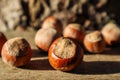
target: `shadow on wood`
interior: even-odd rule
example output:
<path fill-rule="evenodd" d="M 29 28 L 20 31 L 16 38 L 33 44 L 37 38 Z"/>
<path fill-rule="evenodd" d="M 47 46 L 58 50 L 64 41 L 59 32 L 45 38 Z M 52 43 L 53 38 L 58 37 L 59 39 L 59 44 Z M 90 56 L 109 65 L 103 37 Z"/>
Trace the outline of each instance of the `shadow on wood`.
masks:
<path fill-rule="evenodd" d="M 37 58 L 36 58 L 32 60 L 31 59 L 30 63 L 29 63 L 24 66 L 20 67 L 20 68 L 24 69 L 35 70 L 54 70 L 50 65 L 48 59 L 40 58 L 41 59 Z"/>
<path fill-rule="evenodd" d="M 48 55 L 48 53 L 46 52 L 44 52 L 39 49 L 32 49 L 33 55 L 32 53 L 32 58 L 39 57 L 47 57 Z"/>
<path fill-rule="evenodd" d="M 95 61 L 91 62 L 84 62 L 75 69 L 69 72 L 75 74 L 81 74 L 92 75 L 95 74 L 93 75 L 102 74 L 107 74 L 120 73 L 120 62 L 116 62 L 112 61 L 114 62 L 110 61 Z"/>
<path fill-rule="evenodd" d="M 104 55 L 120 55 L 120 46 L 113 46 L 115 47 L 112 46 L 110 47 L 106 47 L 104 51 L 100 53 L 96 53 L 101 55 L 103 54 Z M 84 52 L 86 55 L 95 55 L 95 53 L 92 53 L 88 52 L 83 46 Z"/>

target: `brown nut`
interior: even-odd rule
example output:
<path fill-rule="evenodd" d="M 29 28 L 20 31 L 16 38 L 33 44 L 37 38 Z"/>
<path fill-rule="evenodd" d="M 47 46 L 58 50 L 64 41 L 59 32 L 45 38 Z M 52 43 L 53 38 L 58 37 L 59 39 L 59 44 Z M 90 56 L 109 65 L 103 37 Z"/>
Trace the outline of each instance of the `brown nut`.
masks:
<path fill-rule="evenodd" d="M 65 37 L 69 37 L 75 39 L 81 43 L 83 43 L 83 40 L 85 36 L 85 30 L 80 26 L 82 25 L 73 23 L 71 24 L 70 24 L 67 26 L 66 27 L 64 30 L 63 35 Z"/>
<path fill-rule="evenodd" d="M 7 39 L 3 33 L 1 31 L 0 34 L 0 54 L 1 56 L 1 51 L 4 44 L 7 40 Z"/>
<path fill-rule="evenodd" d="M 42 50 L 46 52 L 47 52 L 51 44 L 55 39 L 59 37 L 59 35 L 55 29 L 51 28 L 43 28 L 39 30 L 38 31 L 35 36 L 35 44 Z"/>
<path fill-rule="evenodd" d="M 57 30 L 59 34 L 62 34 L 62 24 L 59 20 L 52 16 L 51 16 L 47 18 L 46 18 L 43 23 L 42 26 L 42 28 L 53 28 Z"/>
<path fill-rule="evenodd" d="M 120 28 L 114 23 L 110 22 L 104 26 L 101 32 L 102 32 L 102 34 L 105 40 L 108 45 L 115 45 L 119 43 L 120 43 Z"/>
<path fill-rule="evenodd" d="M 52 44 L 49 49 L 48 58 L 49 58 L 49 62 L 54 69 L 64 71 L 69 71 L 73 69 L 79 64 L 82 62 L 83 56 L 83 51 L 79 44 L 74 40 L 73 40 L 69 38 L 65 38 L 61 37 L 61 38 L 56 39 Z"/>
<path fill-rule="evenodd" d="M 22 66 L 26 64 L 30 61 L 32 53 L 32 51 L 29 44 L 24 38 L 20 37 L 16 37 L 16 38 L 11 39 L 6 42 L 3 46 L 1 55 L 2 57 L 3 62 L 9 65 L 19 67 L 17 66 Z"/>
<path fill-rule="evenodd" d="M 105 49 L 106 45 L 105 41 L 104 40 L 100 31 L 94 31 L 90 33 L 85 36 L 84 41 L 84 45 L 87 50 L 92 53 L 99 53 L 103 51 Z"/>

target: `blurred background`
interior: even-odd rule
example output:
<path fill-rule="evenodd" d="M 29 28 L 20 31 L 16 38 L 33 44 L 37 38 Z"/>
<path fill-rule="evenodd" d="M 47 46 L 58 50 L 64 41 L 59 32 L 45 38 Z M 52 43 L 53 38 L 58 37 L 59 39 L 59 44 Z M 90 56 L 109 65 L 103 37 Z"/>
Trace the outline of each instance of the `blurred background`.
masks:
<path fill-rule="evenodd" d="M 81 24 L 87 30 L 92 30 L 101 29 L 103 25 L 112 20 L 116 22 L 118 24 L 120 24 L 120 10 L 119 12 L 120 6 L 120 0 L 0 0 L 0 31 L 15 30 L 21 28 L 25 30 L 26 29 L 29 27 L 33 28 L 33 29 L 37 30 L 41 27 L 43 20 L 49 16 L 54 16 L 60 20 L 62 23 L 64 28 L 67 24 L 72 23 L 74 23 L 73 22 Z"/>

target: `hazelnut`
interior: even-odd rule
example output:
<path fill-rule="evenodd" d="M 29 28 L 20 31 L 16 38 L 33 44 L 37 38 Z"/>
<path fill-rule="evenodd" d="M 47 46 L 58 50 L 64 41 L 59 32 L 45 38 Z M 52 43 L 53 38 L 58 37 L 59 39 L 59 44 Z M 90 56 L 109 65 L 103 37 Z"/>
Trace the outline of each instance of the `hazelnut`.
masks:
<path fill-rule="evenodd" d="M 102 34 L 105 40 L 108 45 L 114 45 L 120 43 L 120 29 L 115 23 L 111 22 L 110 22 L 104 26 L 101 32 L 102 32 Z"/>
<path fill-rule="evenodd" d="M 16 38 L 11 39 L 6 42 L 3 46 L 1 55 L 2 57 L 3 62 L 11 66 L 16 66 L 16 67 L 25 65 L 26 64 L 30 61 L 32 53 L 32 51 L 29 44 L 24 38 L 20 37 L 16 37 Z"/>
<path fill-rule="evenodd" d="M 71 23 L 73 24 L 70 24 L 67 26 L 66 27 L 64 30 L 63 35 L 65 37 L 69 37 L 77 40 L 78 42 L 83 43 L 83 40 L 85 35 L 85 31 L 83 27 L 79 24 Z"/>
<path fill-rule="evenodd" d="M 103 51 L 105 49 L 106 45 L 105 41 L 104 40 L 100 31 L 94 31 L 92 32 L 87 34 L 84 39 L 84 45 L 87 50 L 92 53 L 99 53 Z"/>
<path fill-rule="evenodd" d="M 62 24 L 59 20 L 52 16 L 48 17 L 44 20 L 44 21 L 42 25 L 42 28 L 53 28 L 57 30 L 59 34 L 62 34 Z"/>
<path fill-rule="evenodd" d="M 4 44 L 7 40 L 7 39 L 3 33 L 1 31 L 0 34 L 0 54 L 1 56 L 1 51 Z"/>
<path fill-rule="evenodd" d="M 49 61 L 49 62 L 54 69 L 64 71 L 69 71 L 75 68 L 78 64 L 82 62 L 83 56 L 83 51 L 79 44 L 77 43 L 78 42 L 69 38 L 59 37 L 61 38 L 56 39 L 51 45 L 49 49 L 48 55 Z"/>
<path fill-rule="evenodd" d="M 35 43 L 38 47 L 39 48 L 43 51 L 47 52 L 52 42 L 58 37 L 59 37 L 59 35 L 55 29 L 51 28 L 43 28 L 39 30 L 38 31 L 35 36 Z"/>

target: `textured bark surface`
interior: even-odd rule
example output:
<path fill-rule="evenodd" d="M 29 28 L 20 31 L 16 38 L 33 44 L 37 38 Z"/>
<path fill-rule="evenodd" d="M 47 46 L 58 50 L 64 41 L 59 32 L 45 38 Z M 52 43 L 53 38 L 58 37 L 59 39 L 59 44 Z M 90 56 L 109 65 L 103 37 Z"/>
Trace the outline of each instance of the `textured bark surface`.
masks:
<path fill-rule="evenodd" d="M 31 19 L 33 25 L 32 26 L 36 27 L 40 26 L 40 25 L 45 18 L 52 15 L 56 17 L 61 20 L 64 26 L 65 26 L 69 23 L 71 23 L 75 22 L 81 24 L 83 24 L 81 25 L 87 28 L 85 29 L 102 29 L 100 28 L 110 20 L 113 19 L 117 20 L 119 19 L 118 16 L 119 16 L 117 12 L 118 12 L 116 8 L 117 7 L 120 5 L 116 4 L 120 2 L 118 1 L 117 3 L 113 1 L 114 0 L 97 0 L 99 1 L 93 0 L 40 0 L 42 1 L 38 0 L 29 0 L 29 8 Z"/>
<path fill-rule="evenodd" d="M 120 5 L 120 1 L 108 0 L 1 0 L 0 3 L 0 26 L 1 26 L 0 30 L 3 31 L 7 30 L 8 29 L 15 29 L 19 24 L 22 28 L 26 28 L 27 26 L 31 26 L 36 29 L 38 29 L 40 28 L 43 21 L 43 20 L 49 16 L 54 16 L 59 19 L 63 23 L 64 27 L 68 24 L 73 22 L 81 24 L 85 28 L 90 30 L 99 29 L 110 20 L 112 19 L 116 21 L 119 25 L 120 23 L 120 17 L 119 15 L 120 13 L 118 9 L 120 8 L 119 3 Z"/>
<path fill-rule="evenodd" d="M 23 14 L 22 6 L 21 5 L 20 0 L 0 0 L 0 28 L 1 26 L 0 31 L 6 31 L 8 29 L 14 29 L 19 23 L 21 19 L 21 17 Z"/>

